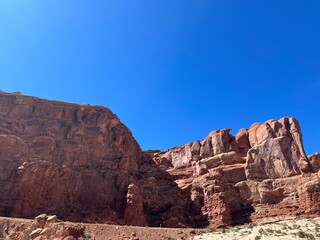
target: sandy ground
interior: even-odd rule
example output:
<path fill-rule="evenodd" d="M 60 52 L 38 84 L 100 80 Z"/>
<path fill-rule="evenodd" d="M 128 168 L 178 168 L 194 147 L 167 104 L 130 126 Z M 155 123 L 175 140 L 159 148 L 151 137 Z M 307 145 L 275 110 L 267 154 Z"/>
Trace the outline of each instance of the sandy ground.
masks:
<path fill-rule="evenodd" d="M 258 224 L 249 224 L 241 226 L 234 227 L 227 229 L 221 230 L 212 229 L 208 229 L 208 233 L 203 234 L 199 236 L 196 236 L 192 239 L 197 240 L 214 240 L 218 239 L 233 240 L 260 240 L 274 240 L 305 239 L 320 239 L 320 217 L 316 218 L 290 218 L 283 220 L 277 220 L 275 218 L 272 222 L 268 221 L 261 222 Z"/>
<path fill-rule="evenodd" d="M 86 233 L 93 238 L 91 239 L 100 240 L 135 240 L 191 240 L 196 234 L 200 234 L 206 232 L 206 230 L 196 229 L 188 229 L 166 228 L 158 228 L 144 227 L 122 226 L 117 226 L 98 224 L 91 225 L 86 225 Z"/>
<path fill-rule="evenodd" d="M 86 240 L 189 240 L 193 239 L 193 236 L 205 233 L 207 230 L 202 229 L 180 228 L 158 228 L 146 227 L 124 226 L 117 225 L 97 224 L 77 223 L 67 222 L 63 222 L 66 226 L 70 225 L 77 226 L 85 226 L 85 230 Z M 8 239 L 5 233 L 5 229 L 11 229 L 22 224 L 29 226 L 31 226 L 33 220 L 25 219 L 0 217 L 0 239 Z"/>
<path fill-rule="evenodd" d="M 275 218 L 266 220 L 257 224 L 252 223 L 240 226 L 233 227 L 226 229 L 216 229 L 212 228 L 206 229 L 194 229 L 160 228 L 142 227 L 124 226 L 100 224 L 73 223 L 69 222 L 65 222 L 66 225 L 81 226 L 85 226 L 85 230 L 86 240 L 193 240 L 214 240 L 218 239 L 233 240 L 262 240 L 266 239 L 270 240 L 309 239 L 320 239 L 320 217 L 314 218 L 297 218 L 279 219 Z M 0 239 L 8 239 L 4 233 L 5 228 L 12 228 L 21 224 L 31 225 L 32 220 L 0 217 Z"/>

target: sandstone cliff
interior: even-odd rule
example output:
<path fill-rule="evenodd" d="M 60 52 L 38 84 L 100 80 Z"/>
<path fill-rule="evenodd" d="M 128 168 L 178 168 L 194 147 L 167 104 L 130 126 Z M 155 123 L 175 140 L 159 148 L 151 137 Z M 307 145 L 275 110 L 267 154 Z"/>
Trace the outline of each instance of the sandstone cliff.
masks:
<path fill-rule="evenodd" d="M 193 224 L 200 224 L 202 219 L 204 225 L 221 226 L 253 221 L 260 218 L 283 215 L 319 214 L 320 206 L 319 153 L 307 157 L 304 151 L 300 126 L 296 119 L 289 117 L 285 117 L 277 121 L 272 119 L 264 123 L 256 123 L 247 129 L 241 129 L 234 137 L 230 133 L 230 129 L 216 130 L 212 132 L 203 140 L 170 149 L 167 151 L 153 154 L 155 161 L 173 176 L 179 172 L 179 176 L 176 181 L 180 189 L 189 189 L 188 197 L 192 200 L 191 205 L 193 210 L 198 209 L 189 218 Z"/>
<path fill-rule="evenodd" d="M 108 108 L 71 104 L 55 101 L 51 101 L 14 94 L 0 93 L 0 214 L 4 216 L 27 217 L 33 217 L 43 212 L 55 214 L 67 220 L 85 220 L 117 222 L 123 218 L 126 205 L 126 195 L 131 175 L 137 171 L 139 161 L 142 157 L 142 153 L 131 133 Z"/>
<path fill-rule="evenodd" d="M 212 131 L 205 139 L 170 149 L 164 152 L 156 151 L 142 152 L 131 133 L 109 109 L 102 107 L 72 104 L 47 100 L 15 94 L 0 93 L 0 216 L 33 217 L 41 213 L 54 214 L 65 220 L 157 226 L 178 227 L 190 226 L 194 227 L 219 226 L 248 222 L 265 217 L 283 215 L 320 214 L 320 206 L 319 153 L 307 157 L 303 148 L 302 136 L 299 124 L 295 119 L 290 117 L 253 124 L 249 129 L 242 129 L 233 137 L 228 129 Z"/>

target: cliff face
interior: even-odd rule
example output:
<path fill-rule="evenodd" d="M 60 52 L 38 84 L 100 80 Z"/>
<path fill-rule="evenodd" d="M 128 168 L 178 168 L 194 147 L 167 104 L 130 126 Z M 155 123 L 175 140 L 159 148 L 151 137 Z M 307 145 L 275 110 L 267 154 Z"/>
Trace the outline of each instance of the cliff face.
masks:
<path fill-rule="evenodd" d="M 235 137 L 230 134 L 230 129 L 216 130 L 212 132 L 202 141 L 198 141 L 170 149 L 164 152 L 156 151 L 142 152 L 131 133 L 110 110 L 102 107 L 79 105 L 41 99 L 14 94 L 0 93 L 0 216 L 33 217 L 44 212 L 58 215 L 60 219 L 78 221 L 117 223 L 123 224 L 177 227 L 192 226 L 196 227 L 217 226 L 253 221 L 259 218 L 281 215 L 320 214 L 320 206 L 319 153 L 307 157 L 304 152 L 299 123 L 293 118 L 286 117 L 279 120 L 270 120 L 264 123 L 256 123 L 248 129 L 241 129 Z"/>
<path fill-rule="evenodd" d="M 108 108 L 70 104 L 17 95 L 0 93 L 0 214 L 5 216 L 26 217 L 32 217 L 43 212 L 54 213 L 66 219 L 73 220 L 99 220 L 116 222 L 123 217 L 126 204 L 126 196 L 131 174 L 137 171 L 139 161 L 142 157 L 141 150 L 129 131 Z"/>
<path fill-rule="evenodd" d="M 170 149 L 168 151 L 154 154 L 154 160 L 167 169 L 171 176 L 180 171 L 179 177 L 176 181 L 181 189 L 190 189 L 189 195 L 192 200 L 192 206 L 198 209 L 198 216 L 204 216 L 203 223 L 215 226 L 220 226 L 253 221 L 260 218 L 283 215 L 316 214 L 320 213 L 320 198 L 319 161 L 318 154 L 307 157 L 304 151 L 299 123 L 294 118 L 286 117 L 278 121 L 270 120 L 264 123 L 255 123 L 248 129 L 241 129 L 235 137 L 230 134 L 230 129 L 216 130 L 212 132 L 203 140 Z M 168 161 L 172 168 L 165 166 Z"/>

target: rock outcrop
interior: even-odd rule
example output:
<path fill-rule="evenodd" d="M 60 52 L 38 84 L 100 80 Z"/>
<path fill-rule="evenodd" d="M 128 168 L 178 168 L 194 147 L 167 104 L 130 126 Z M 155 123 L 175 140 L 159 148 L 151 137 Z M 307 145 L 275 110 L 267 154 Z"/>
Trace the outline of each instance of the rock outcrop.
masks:
<path fill-rule="evenodd" d="M 130 132 L 109 109 L 102 107 L 72 104 L 29 97 L 18 94 L 0 93 L 0 215 L 32 218 L 44 212 L 57 215 L 64 220 L 124 224 L 145 226 L 188 227 L 222 226 L 247 222 L 266 217 L 282 215 L 320 214 L 320 182 L 319 178 L 320 160 L 319 153 L 307 157 L 304 151 L 301 131 L 298 121 L 290 117 L 253 124 L 249 129 L 242 129 L 234 136 L 226 129 L 212 131 L 205 139 L 187 144 L 164 151 L 142 151 Z"/>
<path fill-rule="evenodd" d="M 9 231 L 5 239 L 16 240 L 45 240 L 49 239 L 66 240 L 87 239 L 84 233 L 85 227 L 80 225 L 76 226 L 68 225 L 58 220 L 57 216 L 48 216 L 45 214 L 41 214 L 35 218 L 33 223 L 31 225 L 23 224 L 16 226 Z"/>
<path fill-rule="evenodd" d="M 108 108 L 73 104 L 46 100 L 14 94 L 0 93 L 0 214 L 4 216 L 25 217 L 33 217 L 43 212 L 50 214 L 56 214 L 65 220 L 98 221 L 115 223 L 123 221 L 127 201 L 126 197 L 131 177 L 137 170 L 143 154 L 128 128 L 123 125 L 118 118 Z"/>
<path fill-rule="evenodd" d="M 232 136 L 229 129 L 217 130 L 213 131 L 203 140 L 170 149 L 168 151 L 153 154 L 156 163 L 168 161 L 173 165 L 166 170 L 173 176 L 179 172 L 179 177 L 175 180 L 181 189 L 190 189 L 189 195 L 192 201 L 191 205 L 196 205 L 201 217 L 203 225 L 207 224 L 215 226 L 221 226 L 252 221 L 261 218 L 282 215 L 319 214 L 320 189 L 319 170 L 320 162 L 319 153 L 307 157 L 304 151 L 300 126 L 296 119 L 289 117 L 285 117 L 277 121 L 272 119 L 264 123 L 256 123 L 247 129 L 241 129 L 236 136 Z M 194 170 L 190 175 L 190 168 Z"/>
<path fill-rule="evenodd" d="M 319 153 L 315 153 L 313 154 L 308 156 L 308 158 L 310 161 L 313 171 L 316 172 L 320 170 L 320 155 Z"/>

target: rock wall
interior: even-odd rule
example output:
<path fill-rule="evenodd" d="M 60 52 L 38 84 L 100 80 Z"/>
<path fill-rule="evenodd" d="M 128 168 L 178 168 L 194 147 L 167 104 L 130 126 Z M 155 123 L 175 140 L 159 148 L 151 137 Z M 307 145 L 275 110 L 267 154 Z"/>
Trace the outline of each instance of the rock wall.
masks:
<path fill-rule="evenodd" d="M 205 139 L 170 149 L 164 152 L 156 151 L 142 151 L 129 130 L 109 109 L 102 107 L 72 104 L 47 100 L 15 94 L 0 93 L 0 215 L 32 218 L 42 213 L 53 214 L 64 220 L 123 224 L 144 226 L 187 227 L 223 226 L 253 221 L 260 218 L 283 215 L 320 214 L 320 189 L 319 170 L 320 162 L 319 153 L 307 157 L 303 148 L 302 136 L 299 124 L 295 119 L 290 117 L 253 124 L 249 129 L 241 129 L 234 137 L 230 133 L 230 129 L 212 131 Z"/>
<path fill-rule="evenodd" d="M 0 93 L 0 214 L 4 216 L 25 217 L 33 217 L 43 212 L 55 214 L 64 219 L 69 220 L 116 222 L 123 218 L 127 201 L 126 196 L 131 175 L 137 171 L 142 155 L 140 148 L 131 133 L 108 108 L 71 104 L 12 94 Z"/>
<path fill-rule="evenodd" d="M 272 119 L 264 123 L 256 123 L 247 129 L 241 129 L 234 137 L 230 133 L 230 129 L 217 130 L 213 131 L 203 140 L 170 149 L 164 152 L 154 154 L 155 162 L 167 169 L 171 176 L 179 172 L 179 176 L 175 181 L 181 189 L 190 189 L 188 193 L 192 201 L 190 205 L 196 205 L 202 217 L 202 225 L 221 226 L 253 221 L 260 218 L 283 215 L 320 214 L 320 183 L 318 170 L 320 165 L 319 153 L 307 157 L 304 151 L 300 126 L 296 119 L 289 117 L 285 117 L 277 121 Z"/>

